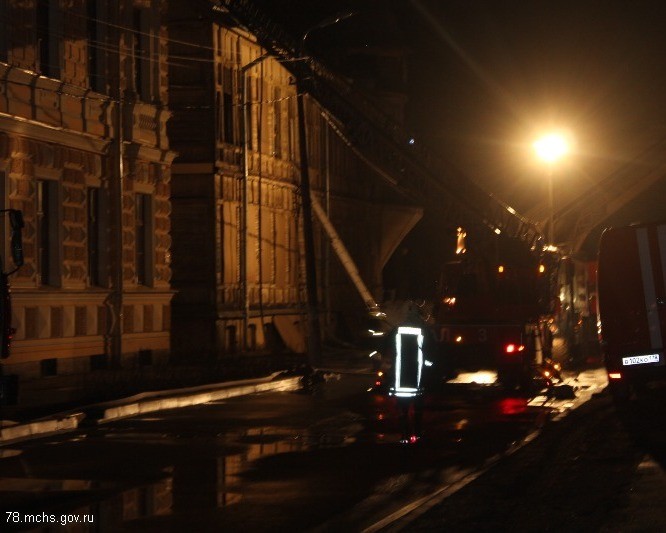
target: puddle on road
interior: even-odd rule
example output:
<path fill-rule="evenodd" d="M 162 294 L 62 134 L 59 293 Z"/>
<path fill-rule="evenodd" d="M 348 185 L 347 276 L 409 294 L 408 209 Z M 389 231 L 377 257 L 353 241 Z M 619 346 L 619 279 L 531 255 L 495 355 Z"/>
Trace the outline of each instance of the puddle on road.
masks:
<path fill-rule="evenodd" d="M 93 480 L 75 479 L 0 478 L 0 494 L 3 514 L 8 524 L 14 524 L 23 530 L 40 531 L 53 531 L 55 527 L 66 526 L 66 531 L 90 531 L 111 530 L 131 520 L 153 516 L 170 514 L 173 500 L 172 477 L 156 482 L 128 488 L 122 487 L 117 483 Z M 92 500 L 91 504 L 75 506 L 65 511 L 60 505 L 57 512 L 53 511 L 52 501 L 64 501 L 68 497 L 77 500 Z M 108 496 L 108 492 L 113 492 L 113 496 Z"/>
<path fill-rule="evenodd" d="M 153 483 L 104 482 L 96 480 L 57 480 L 0 478 L 0 502 L 9 496 L 41 512 L 40 503 L 52 501 L 56 492 L 60 502 L 69 492 L 78 502 L 83 498 L 93 503 L 63 511 L 72 515 L 95 517 L 96 526 L 78 530 L 120 529 L 129 525 L 139 528 L 149 518 L 155 526 L 163 523 L 159 517 L 173 516 L 167 521 L 212 516 L 220 509 L 263 498 L 273 498 L 275 490 L 287 489 L 272 477 L 248 477 L 247 473 L 256 468 L 259 460 L 281 454 L 295 454 L 328 448 L 344 448 L 364 439 L 370 442 L 391 444 L 399 441 L 393 401 L 379 396 L 368 407 L 367 420 L 355 413 L 346 412 L 299 427 L 285 426 L 262 426 L 218 432 L 220 428 L 185 435 L 159 431 L 153 433 L 137 423 L 121 430 L 99 429 L 93 434 L 97 439 L 146 445 L 132 449 L 139 453 L 154 453 L 159 444 L 163 479 Z M 452 455 L 459 450 L 450 443 L 470 439 L 474 442 L 486 439 L 487 433 L 470 431 L 470 426 L 479 426 L 477 418 L 470 419 L 456 397 L 447 394 L 426 405 L 424 428 L 431 431 L 439 425 L 430 439 Z M 527 409 L 526 399 L 504 398 L 484 388 L 480 400 L 474 395 L 475 410 L 484 405 L 477 416 L 496 420 L 523 415 Z M 391 447 L 382 447 L 384 457 L 393 457 Z M 153 416 L 142 421 L 161 421 Z M 259 490 L 252 480 L 262 485 Z"/>
<path fill-rule="evenodd" d="M 518 415 L 522 415 L 527 412 L 529 399 L 521 397 L 507 397 L 499 400 L 496 405 L 497 413 L 501 416 L 505 416 L 509 417 Z"/>
<path fill-rule="evenodd" d="M 243 502 L 243 493 L 250 489 L 241 476 L 251 469 L 254 461 L 275 455 L 306 451 L 323 445 L 346 444 L 347 439 L 311 433 L 306 429 L 265 426 L 233 432 L 211 439 L 204 439 L 189 453 L 166 454 L 170 459 L 163 469 L 164 479 L 157 482 L 128 487 L 125 481 L 102 481 L 90 479 L 48 479 L 24 477 L 20 478 L 0 478 L 0 499 L 3 510 L 7 505 L 26 510 L 23 515 L 39 515 L 50 501 L 66 502 L 69 496 L 79 501 L 83 498 L 93 503 L 67 509 L 67 502 L 62 505 L 63 513 L 55 517 L 58 523 L 62 517 L 89 517 L 89 524 L 76 531 L 96 531 L 101 525 L 107 529 L 121 528 L 132 522 L 170 515 L 191 516 L 210 512 Z M 152 441 L 156 438 L 154 434 L 133 431 L 116 436 L 121 439 Z M 14 456 L 23 452 L 14 449 Z M 8 458 L 11 450 L 4 450 Z"/>
<path fill-rule="evenodd" d="M 127 483 L 92 480 L 57 480 L 0 478 L 0 502 L 9 496 L 41 512 L 40 503 L 52 501 L 56 492 L 60 501 L 69 493 L 80 502 L 82 496 L 93 503 L 63 511 L 71 515 L 93 517 L 96 525 L 76 531 L 112 530 L 131 526 L 140 529 L 145 520 L 153 519 L 152 525 L 164 524 L 159 517 L 173 516 L 167 520 L 183 520 L 189 517 L 207 517 L 221 509 L 259 498 L 274 498 L 274 490 L 285 490 L 273 479 L 256 478 L 264 485 L 258 490 L 246 474 L 256 468 L 258 460 L 281 454 L 294 454 L 327 448 L 343 448 L 363 439 L 377 443 L 398 443 L 399 436 L 395 430 L 395 414 L 391 399 L 377 398 L 370 410 L 376 409 L 377 426 L 354 413 L 346 412 L 330 418 L 323 418 L 305 427 L 277 426 L 262 426 L 197 436 L 145 431 L 141 427 L 133 426 L 117 433 L 97 431 L 96 438 L 146 444 L 147 448 L 136 448 L 137 453 L 153 453 L 158 442 L 164 458 L 162 473 L 165 477 L 157 482 L 132 486 Z M 449 444 L 457 439 L 469 438 L 469 425 L 476 426 L 476 420 L 465 419 L 457 404 L 455 408 L 434 403 L 426 407 L 425 427 L 443 424 L 435 436 L 439 447 L 450 448 L 451 455 L 457 451 Z M 527 407 L 526 400 L 484 397 L 488 401 L 482 415 L 497 418 L 522 414 Z M 390 448 L 382 447 L 385 457 L 393 457 Z M 481 440 L 488 435 L 473 434 L 474 438 Z M 19 492 L 26 497 L 17 499 Z M 152 417 L 147 421 L 160 420 Z"/>
<path fill-rule="evenodd" d="M 440 442 L 444 446 L 452 443 L 458 446 L 472 444 L 486 440 L 500 427 L 503 431 L 507 428 L 518 435 L 549 409 L 534 405 L 528 397 L 507 391 L 494 384 L 481 384 L 474 380 L 463 380 L 455 383 L 447 382 L 439 391 L 425 395 L 422 419 L 422 429 L 427 440 Z M 378 394 L 371 394 L 369 398 L 368 415 L 368 436 L 371 441 L 378 444 L 391 444 L 399 441 L 402 428 L 400 411 L 394 398 Z"/>

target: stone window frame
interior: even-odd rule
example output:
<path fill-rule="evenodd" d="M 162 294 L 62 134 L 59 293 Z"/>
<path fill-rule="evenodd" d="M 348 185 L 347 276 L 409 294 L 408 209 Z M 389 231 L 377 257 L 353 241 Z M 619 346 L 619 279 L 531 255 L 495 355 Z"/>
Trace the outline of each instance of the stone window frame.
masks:
<path fill-rule="evenodd" d="M 158 7 L 151 2 L 147 3 L 134 3 L 131 14 L 131 25 L 132 47 L 131 54 L 133 65 L 133 79 L 134 91 L 139 101 L 147 103 L 160 103 L 160 41 L 160 20 Z M 139 56 L 134 52 L 139 51 Z"/>
<path fill-rule="evenodd" d="M 8 30 L 0 32 L 0 62 L 8 63 L 9 51 L 9 32 Z M 9 14 L 9 6 L 7 1 L 3 0 L 0 3 L 0 20 L 4 21 L 8 20 Z"/>
<path fill-rule="evenodd" d="M 37 55 L 36 62 L 37 71 L 44 76 L 55 79 L 62 78 L 64 49 L 63 36 L 64 29 L 63 18 L 64 15 L 62 11 L 63 7 L 60 0 L 37 0 L 35 4 L 35 12 L 34 17 L 36 29 L 35 42 Z M 44 65 L 44 59 L 42 56 L 42 44 L 40 41 L 40 36 L 46 40 L 45 47 L 48 63 Z M 40 30 L 40 26 L 45 21 L 48 23 L 48 28 L 44 30 Z M 41 9 L 45 3 L 47 10 Z M 46 16 L 44 21 L 40 18 Z"/>
<path fill-rule="evenodd" d="M 85 0 L 86 24 L 86 52 L 87 54 L 86 65 L 88 76 L 88 87 L 94 91 L 104 94 L 108 94 L 108 59 L 104 48 L 107 44 L 108 32 L 108 25 L 102 20 L 108 11 L 107 0 Z"/>
<path fill-rule="evenodd" d="M 135 282 L 138 286 L 149 287 L 153 287 L 155 279 L 154 273 L 155 265 L 155 241 L 154 237 L 155 219 L 155 203 L 154 192 L 150 192 L 143 190 L 137 190 L 134 194 L 135 215 L 134 218 L 135 240 Z M 141 222 L 141 226 L 139 228 L 139 205 L 140 201 L 142 205 L 141 212 L 143 215 Z M 138 249 L 139 242 L 143 242 L 143 251 L 141 254 Z M 142 240 L 139 241 L 138 231 L 142 232 Z"/>
<path fill-rule="evenodd" d="M 37 285 L 41 287 L 60 288 L 62 284 L 63 239 L 62 226 L 63 217 L 62 208 L 62 186 L 60 173 L 56 172 L 45 173 L 37 171 L 35 175 L 35 236 L 36 240 L 35 253 L 35 263 L 37 267 Z M 49 237 L 49 268 L 47 282 L 43 281 L 42 269 L 40 224 L 38 220 L 39 206 L 39 182 L 46 184 L 49 190 L 48 206 L 51 214 L 47 223 L 47 230 Z"/>
<path fill-rule="evenodd" d="M 108 210 L 108 195 L 106 189 L 98 184 L 88 182 L 86 185 L 86 204 L 85 208 L 86 218 L 86 235 L 87 281 L 87 286 L 91 288 L 109 288 L 109 260 L 108 233 L 109 229 Z M 91 248 L 90 206 L 91 196 L 91 191 L 96 191 L 97 208 L 96 212 L 97 220 L 96 230 L 97 256 L 96 265 L 92 266 Z M 91 272 L 92 267 L 96 266 L 96 273 Z"/>

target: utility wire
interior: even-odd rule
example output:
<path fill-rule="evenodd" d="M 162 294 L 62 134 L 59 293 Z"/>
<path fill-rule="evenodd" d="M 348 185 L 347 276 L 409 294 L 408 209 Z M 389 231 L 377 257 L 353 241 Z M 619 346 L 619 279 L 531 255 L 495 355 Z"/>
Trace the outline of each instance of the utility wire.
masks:
<path fill-rule="evenodd" d="M 74 11 L 61 12 L 68 17 L 75 17 L 83 19 L 87 22 L 92 22 L 134 35 L 140 35 L 149 38 L 156 38 L 161 41 L 165 41 L 170 44 L 177 44 L 197 49 L 209 51 L 215 53 L 220 49 L 214 47 L 192 42 L 161 35 L 159 32 L 146 32 L 132 26 L 128 26 L 114 23 L 98 17 L 93 17 Z M 49 34 L 65 38 L 68 37 L 77 40 L 88 34 L 86 27 L 81 27 L 82 30 L 81 35 L 65 34 L 63 24 L 63 31 L 59 32 L 48 31 Z M 228 32 L 243 40 L 248 40 L 259 46 L 259 45 L 247 37 L 247 35 L 232 28 L 219 25 Z M 156 28 L 169 28 L 169 23 L 161 20 Z M 215 60 L 193 57 L 190 59 L 199 61 L 210 62 Z M 11 22 L 11 17 L 0 17 L 0 21 Z M 38 24 L 35 28 L 50 30 Z M 189 60 L 191 56 L 179 56 L 185 59 Z M 113 45 L 113 50 L 117 49 L 117 45 Z"/>
<path fill-rule="evenodd" d="M 126 56 L 152 63 L 155 62 L 176 68 L 197 70 L 191 64 L 192 62 L 201 63 L 216 64 L 216 58 L 205 58 L 172 54 L 161 55 L 142 50 L 138 54 L 132 43 L 125 47 L 120 46 L 120 35 L 116 35 L 118 43 L 111 40 L 102 41 L 87 39 L 86 46 L 111 55 L 119 55 L 126 47 Z M 81 12 L 69 11 L 65 15 L 76 17 L 84 20 L 88 23 L 92 22 L 112 28 L 135 36 L 139 35 L 170 44 L 176 44 L 207 51 L 216 52 L 216 48 L 165 36 L 157 32 L 145 32 L 137 28 L 114 23 L 97 17 L 91 17 Z M 57 32 L 50 31 L 51 27 L 45 28 L 41 25 L 37 25 L 37 29 L 46 30 L 48 34 L 58 37 L 64 41 L 68 39 L 77 39 L 88 34 L 87 25 L 82 30 L 81 35 L 67 34 L 63 31 Z M 88 77 L 98 79 L 106 80 L 110 83 L 114 83 L 114 79 L 94 72 L 88 72 Z M 240 39 L 249 40 L 246 35 L 240 33 L 232 28 L 223 28 Z M 120 99 L 106 96 L 94 98 L 100 100 L 117 102 L 122 101 L 134 101 L 130 99 Z M 288 59 L 273 58 L 279 63 L 303 60 L 304 58 Z M 58 92 L 75 98 L 84 99 L 80 96 L 67 93 L 60 88 Z M 62 64 L 48 64 L 49 69 L 62 69 Z M 11 16 L 0 18 L 6 25 L 11 22 Z M 160 23 L 159 28 L 168 27 L 168 23 Z M 252 106 L 256 102 L 247 102 Z M 21 85 L 31 85 L 12 82 Z M 264 101 L 265 104 L 273 101 Z"/>
<path fill-rule="evenodd" d="M 83 96 L 79 94 L 68 93 L 63 87 L 70 86 L 79 89 L 84 89 L 84 88 L 63 82 L 54 78 L 48 78 L 59 82 L 59 88 L 43 87 L 36 87 L 34 83 L 29 83 L 5 79 L 0 78 L 0 82 L 4 81 L 8 84 L 39 89 L 57 93 L 62 95 L 81 100 L 97 100 L 107 102 L 118 103 L 119 101 L 123 103 L 141 101 L 134 98 L 123 98 L 119 99 L 115 97 L 105 95 L 86 88 L 87 94 Z M 300 95 L 305 95 L 308 93 L 299 93 L 272 100 L 252 100 L 247 102 L 247 105 L 255 105 L 268 104 L 292 100 Z M 211 109 L 215 106 L 209 105 L 192 105 L 179 107 L 181 109 Z M 232 107 L 242 107 L 243 103 L 235 103 Z M 18 69 L 18 67 L 7 66 L 9 71 L 13 68 Z M 35 73 L 35 76 L 44 77 L 36 73 Z"/>

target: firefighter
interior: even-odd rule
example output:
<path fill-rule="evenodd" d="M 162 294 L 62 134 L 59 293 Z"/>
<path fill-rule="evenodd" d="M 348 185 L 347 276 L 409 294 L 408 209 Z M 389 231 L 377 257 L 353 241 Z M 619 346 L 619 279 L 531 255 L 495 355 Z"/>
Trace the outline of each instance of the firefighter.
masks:
<path fill-rule="evenodd" d="M 390 356 L 391 366 L 389 373 L 389 395 L 396 397 L 400 413 L 402 435 L 401 443 L 415 443 L 422 437 L 423 399 L 424 385 L 426 370 L 432 364 L 428 357 L 433 351 L 434 340 L 426 323 L 421 317 L 416 306 L 411 305 L 406 318 L 404 322 L 393 330 L 388 339 L 387 352 Z"/>

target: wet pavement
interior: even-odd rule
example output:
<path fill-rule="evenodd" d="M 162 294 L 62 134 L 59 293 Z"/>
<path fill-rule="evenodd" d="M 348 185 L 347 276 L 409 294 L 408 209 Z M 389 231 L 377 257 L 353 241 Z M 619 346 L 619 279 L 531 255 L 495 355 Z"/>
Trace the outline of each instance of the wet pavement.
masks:
<path fill-rule="evenodd" d="M 535 434 L 552 413 L 558 413 L 553 399 L 539 400 L 507 395 L 493 385 L 447 384 L 426 399 L 423 440 L 415 447 L 398 444 L 400 435 L 396 407 L 390 399 L 367 392 L 375 377 L 363 369 L 348 373 L 326 372 L 321 383 L 312 391 L 271 392 L 219 400 L 188 407 L 138 415 L 2 448 L 0 488 L 2 515 L 19 520 L 10 527 L 32 530 L 38 517 L 54 518 L 58 523 L 79 518 L 78 530 L 178 531 L 187 528 L 198 531 L 271 531 L 284 529 L 330 531 L 371 529 L 389 516 L 402 514 L 414 502 L 468 481 Z M 94 527 L 82 526 L 85 518 L 94 519 Z"/>
<path fill-rule="evenodd" d="M 480 481 L 524 448 L 538 445 L 544 428 L 558 427 L 570 412 L 598 397 L 606 385 L 605 374 L 600 367 L 564 372 L 564 382 L 547 394 L 511 395 L 492 384 L 493 377 L 486 374 L 462 376 L 426 396 L 423 439 L 416 445 L 401 445 L 398 411 L 392 399 L 369 392 L 374 381 L 369 360 L 357 353 L 341 351 L 328 358 L 316 384 L 309 392 L 299 388 L 298 378 L 287 376 L 150 393 L 89 408 L 74 426 L 48 435 L 28 435 L 0 446 L 0 510 L 5 520 L 0 530 L 55 531 L 232 531 L 294 530 L 299 531 L 396 531 L 406 529 L 430 509 L 438 508 L 465 487 L 484 487 Z M 658 501 L 659 487 L 664 487 L 663 444 L 657 444 L 648 455 L 639 453 L 631 475 L 634 509 L 637 501 Z M 633 523 L 620 509 L 616 523 Z M 261 383 L 274 383 L 261 394 L 254 386 Z M 428 522 L 420 521 L 419 530 L 429 530 Z"/>

